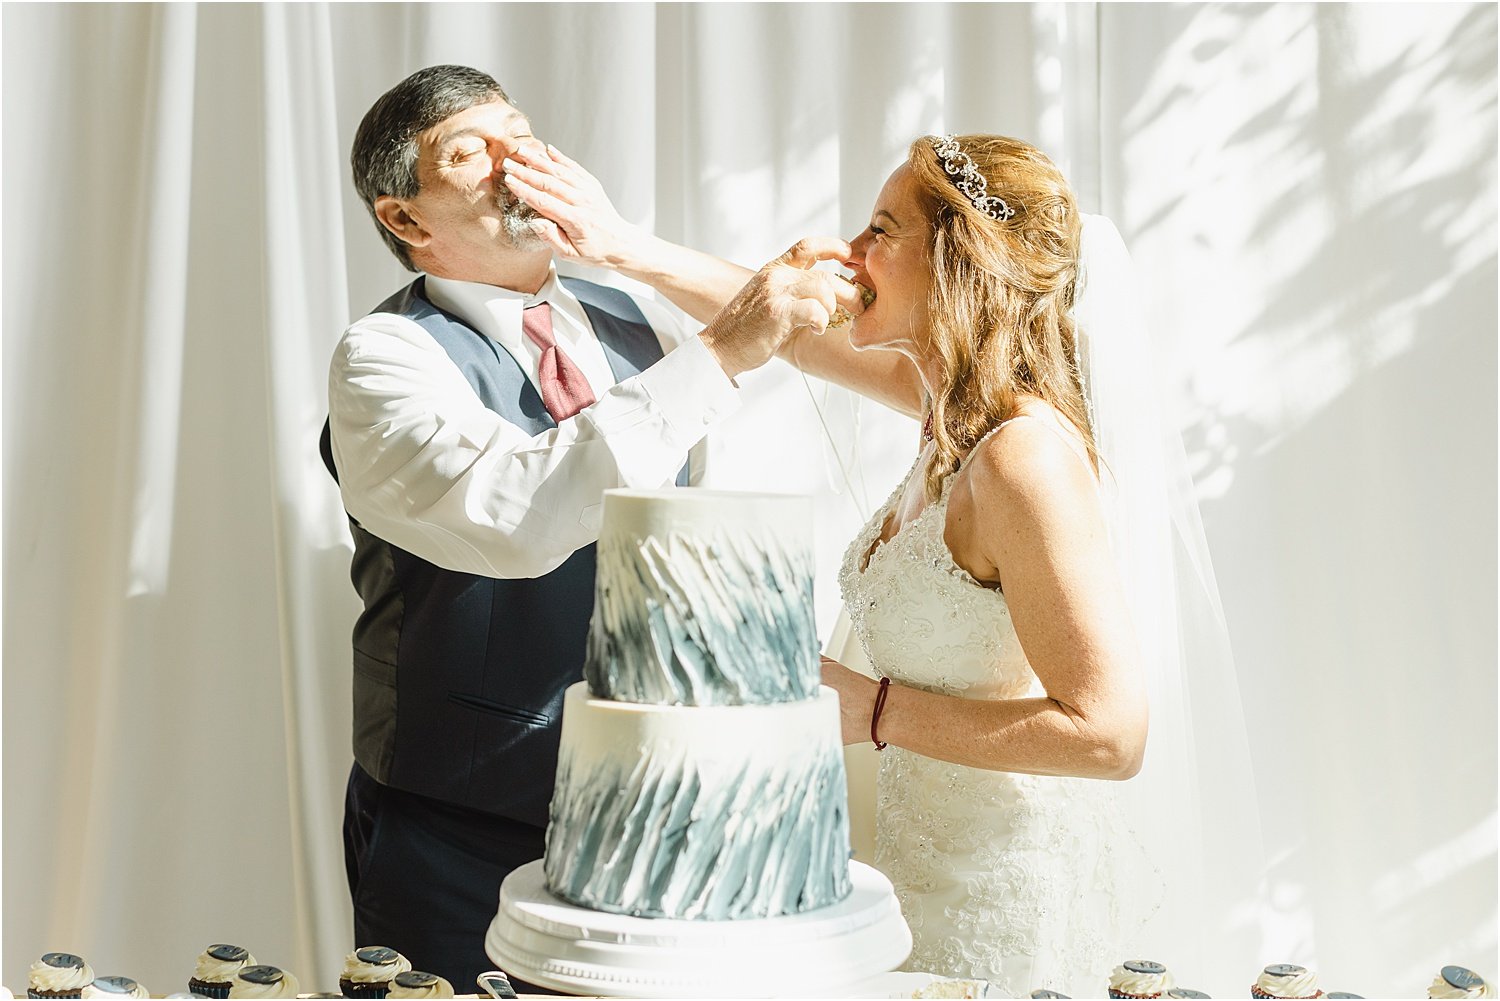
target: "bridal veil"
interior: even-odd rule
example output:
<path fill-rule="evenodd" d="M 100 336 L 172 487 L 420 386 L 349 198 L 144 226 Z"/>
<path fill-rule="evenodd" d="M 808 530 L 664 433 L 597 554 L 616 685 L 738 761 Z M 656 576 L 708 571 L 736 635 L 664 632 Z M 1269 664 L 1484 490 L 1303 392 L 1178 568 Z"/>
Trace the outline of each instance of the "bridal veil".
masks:
<path fill-rule="evenodd" d="M 1074 319 L 1079 332 L 1079 363 L 1099 454 L 1101 484 L 1114 554 L 1138 634 L 1150 697 L 1151 714 L 1146 759 L 1138 775 L 1123 784 L 1128 816 L 1164 876 L 1165 899 L 1141 939 L 1142 956 L 1165 964 L 1183 984 L 1207 983 L 1232 971 L 1260 968 L 1258 888 L 1264 868 L 1256 789 L 1228 632 L 1179 429 L 1171 418 L 1162 357 L 1146 324 L 1131 258 L 1115 226 L 1103 216 L 1084 215 Z"/>

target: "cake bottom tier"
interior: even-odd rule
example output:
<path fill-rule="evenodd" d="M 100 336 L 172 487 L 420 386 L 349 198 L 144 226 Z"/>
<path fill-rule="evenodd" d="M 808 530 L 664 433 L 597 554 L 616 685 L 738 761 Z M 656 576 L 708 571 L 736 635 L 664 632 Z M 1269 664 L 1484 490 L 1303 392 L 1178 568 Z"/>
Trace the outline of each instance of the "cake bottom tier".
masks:
<path fill-rule="evenodd" d="M 855 862 L 848 863 L 853 890 L 840 904 L 796 915 L 757 921 L 713 922 L 638 918 L 583 909 L 556 898 L 546 890 L 540 861 L 515 870 L 502 884 L 498 912 L 485 938 L 485 951 L 496 964 L 525 981 L 575 995 L 654 998 L 780 997 L 897 997 L 883 984 L 870 980 L 898 967 L 910 952 L 911 938 L 890 883 L 878 871 Z"/>
<path fill-rule="evenodd" d="M 825 687 L 816 699 L 771 705 L 708 707 L 637 705 L 590 698 L 586 683 L 571 687 L 565 697 L 558 776 L 552 803 L 545 859 L 546 886 L 556 896 L 580 906 L 615 913 L 658 918 L 728 920 L 772 917 L 825 908 L 850 894 L 847 795 L 836 694 Z"/>

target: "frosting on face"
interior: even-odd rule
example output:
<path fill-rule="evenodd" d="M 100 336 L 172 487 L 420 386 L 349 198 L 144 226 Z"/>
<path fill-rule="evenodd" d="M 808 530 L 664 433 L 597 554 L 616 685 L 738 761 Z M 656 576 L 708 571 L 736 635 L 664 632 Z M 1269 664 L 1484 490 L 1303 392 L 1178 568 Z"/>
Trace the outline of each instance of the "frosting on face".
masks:
<path fill-rule="evenodd" d="M 1309 998 L 1317 996 L 1319 992 L 1316 974 L 1303 967 L 1291 964 L 1276 964 L 1266 968 L 1257 980 L 1256 987 L 1263 992 L 1279 998 Z"/>
<path fill-rule="evenodd" d="M 454 991 L 450 982 L 443 978 L 435 975 L 418 971 L 408 971 L 400 974 L 395 978 L 388 994 L 388 998 L 454 998 Z"/>
<path fill-rule="evenodd" d="M 1109 984 L 1111 989 L 1121 993 L 1137 995 L 1157 995 L 1174 986 L 1172 975 L 1160 964 L 1149 961 L 1139 960 L 1127 962 L 1115 968 L 1110 975 Z"/>
<path fill-rule="evenodd" d="M 391 981 L 396 975 L 411 970 L 410 962 L 397 952 L 386 947 L 362 947 L 346 956 L 342 977 L 354 983 L 377 983 Z"/>
<path fill-rule="evenodd" d="M 40 991 L 56 992 L 81 990 L 94 980 L 94 973 L 87 963 L 76 955 L 64 953 L 48 953 L 30 965 L 29 982 L 31 988 Z"/>
<path fill-rule="evenodd" d="M 217 944 L 209 947 L 198 957 L 195 969 L 195 979 L 208 983 L 229 983 L 233 981 L 240 970 L 248 966 L 256 965 L 256 959 L 240 946 Z"/>
<path fill-rule="evenodd" d="M 229 998 L 295 998 L 298 993 L 298 985 L 295 976 L 272 966 L 256 965 L 247 967 L 239 972 L 232 985 L 229 994 Z"/>

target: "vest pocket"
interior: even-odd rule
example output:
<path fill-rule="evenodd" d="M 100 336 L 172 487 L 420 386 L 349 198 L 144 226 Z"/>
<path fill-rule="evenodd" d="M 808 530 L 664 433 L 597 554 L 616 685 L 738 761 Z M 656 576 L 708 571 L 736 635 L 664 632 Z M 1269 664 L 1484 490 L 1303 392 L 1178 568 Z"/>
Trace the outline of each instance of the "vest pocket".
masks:
<path fill-rule="evenodd" d="M 546 715 L 506 705 L 476 696 L 458 692 L 448 692 L 448 699 L 457 704 L 476 711 L 499 716 L 531 726 L 544 727 L 550 724 L 551 720 Z"/>

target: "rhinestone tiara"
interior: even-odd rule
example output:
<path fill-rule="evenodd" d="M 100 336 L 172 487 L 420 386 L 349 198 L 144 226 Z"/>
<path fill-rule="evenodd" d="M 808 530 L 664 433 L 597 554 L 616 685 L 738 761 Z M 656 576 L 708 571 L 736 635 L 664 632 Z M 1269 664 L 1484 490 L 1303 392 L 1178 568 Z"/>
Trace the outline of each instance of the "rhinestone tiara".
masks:
<path fill-rule="evenodd" d="M 933 148 L 945 171 L 959 191 L 968 198 L 973 207 L 997 221 L 1007 221 L 1017 213 L 1002 197 L 988 194 L 986 181 L 971 158 L 960 149 L 956 137 L 952 134 L 933 138 Z"/>

